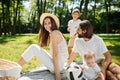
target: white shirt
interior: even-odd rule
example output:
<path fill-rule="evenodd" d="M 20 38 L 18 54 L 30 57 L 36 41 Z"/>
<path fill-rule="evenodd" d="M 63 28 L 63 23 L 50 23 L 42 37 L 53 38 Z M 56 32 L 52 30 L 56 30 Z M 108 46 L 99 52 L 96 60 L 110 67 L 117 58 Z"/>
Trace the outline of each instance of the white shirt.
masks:
<path fill-rule="evenodd" d="M 60 42 L 57 47 L 58 47 L 58 60 L 59 62 L 58 63 L 59 63 L 59 69 L 61 71 L 63 70 L 63 68 L 66 61 L 67 61 L 67 58 L 68 58 L 68 49 L 67 49 L 67 44 L 65 38 L 62 36 L 62 41 Z M 52 43 L 50 42 L 49 48 L 50 47 L 51 54 L 53 55 L 53 48 L 52 48 Z M 62 35 L 62 34 L 61 34 Z"/>
<path fill-rule="evenodd" d="M 83 62 L 84 63 L 85 63 L 84 60 L 84 56 L 85 52 L 90 51 L 94 52 L 96 59 L 97 60 L 101 58 L 102 58 L 102 54 L 108 51 L 108 50 L 103 40 L 101 40 L 103 39 L 96 35 L 93 35 L 91 39 L 88 41 L 86 41 L 82 38 L 76 38 L 74 44 L 73 48 L 73 52 L 78 53 L 81 55 Z"/>
<path fill-rule="evenodd" d="M 70 29 L 70 37 L 73 37 L 76 32 L 79 25 L 81 21 L 80 19 L 76 19 L 78 20 L 73 21 L 75 20 L 71 20 L 68 22 L 68 26 Z"/>
<path fill-rule="evenodd" d="M 84 78 L 86 78 L 88 80 L 95 80 L 98 76 L 98 72 L 100 72 L 101 71 L 99 66 L 95 63 L 93 67 L 88 67 L 88 66 L 84 64 L 83 67 L 84 67 L 83 72 Z"/>

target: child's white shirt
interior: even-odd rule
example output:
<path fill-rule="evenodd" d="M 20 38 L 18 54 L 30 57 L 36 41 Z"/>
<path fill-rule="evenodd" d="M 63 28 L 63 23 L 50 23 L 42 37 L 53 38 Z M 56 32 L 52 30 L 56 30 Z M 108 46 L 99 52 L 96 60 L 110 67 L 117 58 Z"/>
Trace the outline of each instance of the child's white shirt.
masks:
<path fill-rule="evenodd" d="M 85 63 L 83 66 L 85 68 L 83 70 L 84 78 L 86 78 L 88 80 L 95 80 L 98 76 L 98 72 L 102 71 L 101 70 L 99 66 L 95 63 L 96 64 L 92 67 L 88 67 Z"/>
<path fill-rule="evenodd" d="M 72 20 L 69 20 L 68 25 L 68 26 L 70 29 L 70 37 L 73 37 L 76 32 L 79 25 L 81 21 L 80 19 L 75 20 L 75 22 L 72 18 Z"/>

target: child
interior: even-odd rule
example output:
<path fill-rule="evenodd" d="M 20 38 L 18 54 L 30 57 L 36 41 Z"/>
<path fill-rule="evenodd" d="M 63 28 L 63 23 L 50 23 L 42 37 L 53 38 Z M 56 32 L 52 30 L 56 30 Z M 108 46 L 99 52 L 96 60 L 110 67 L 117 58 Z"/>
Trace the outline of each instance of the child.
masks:
<path fill-rule="evenodd" d="M 74 40 L 76 36 L 76 32 L 80 22 L 82 21 L 79 19 L 78 19 L 80 16 L 80 11 L 78 9 L 74 9 L 72 12 L 72 18 L 74 19 L 70 20 L 69 19 L 67 31 L 70 32 L 70 39 L 68 43 L 68 49 L 69 57 L 74 43 Z"/>
<path fill-rule="evenodd" d="M 90 51 L 91 52 L 87 52 L 84 54 L 84 58 L 86 63 L 84 63 L 82 67 L 83 67 L 83 70 L 84 78 L 88 80 L 105 80 L 103 75 L 101 71 L 99 66 L 98 66 L 96 62 L 95 64 L 95 57 L 94 53 Z"/>

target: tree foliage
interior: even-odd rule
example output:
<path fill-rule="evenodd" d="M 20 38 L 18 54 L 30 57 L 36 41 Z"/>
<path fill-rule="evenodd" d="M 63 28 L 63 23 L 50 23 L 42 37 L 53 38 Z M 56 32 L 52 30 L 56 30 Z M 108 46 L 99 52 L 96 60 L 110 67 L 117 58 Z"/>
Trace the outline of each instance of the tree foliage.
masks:
<path fill-rule="evenodd" d="M 41 14 L 47 12 L 57 15 L 60 20 L 60 30 L 64 33 L 68 32 L 67 31 L 67 24 L 70 19 L 72 19 L 71 14 L 71 13 L 74 8 L 78 8 L 81 12 L 81 14 L 80 19 L 82 20 L 86 19 L 90 20 L 94 27 L 95 34 L 96 33 L 120 33 L 120 23 L 119 25 L 120 17 L 120 1 L 118 0 L 0 0 L 0 36 L 3 35 L 13 35 L 19 33 L 37 33 L 39 30 L 40 26 L 39 19 Z M 30 3 L 28 4 L 23 4 L 25 3 Z"/>

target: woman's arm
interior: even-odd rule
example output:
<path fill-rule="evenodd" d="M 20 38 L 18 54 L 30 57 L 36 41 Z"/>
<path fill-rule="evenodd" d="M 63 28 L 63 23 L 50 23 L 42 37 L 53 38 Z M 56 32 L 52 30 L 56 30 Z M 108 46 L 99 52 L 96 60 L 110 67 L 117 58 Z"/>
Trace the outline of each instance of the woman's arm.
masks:
<path fill-rule="evenodd" d="M 53 62 L 54 66 L 55 76 L 56 80 L 61 80 L 59 68 L 58 62 L 59 64 L 58 57 L 58 44 L 60 40 L 61 36 L 59 35 L 61 34 L 55 31 L 54 30 L 51 34 L 52 45 L 53 51 Z"/>

